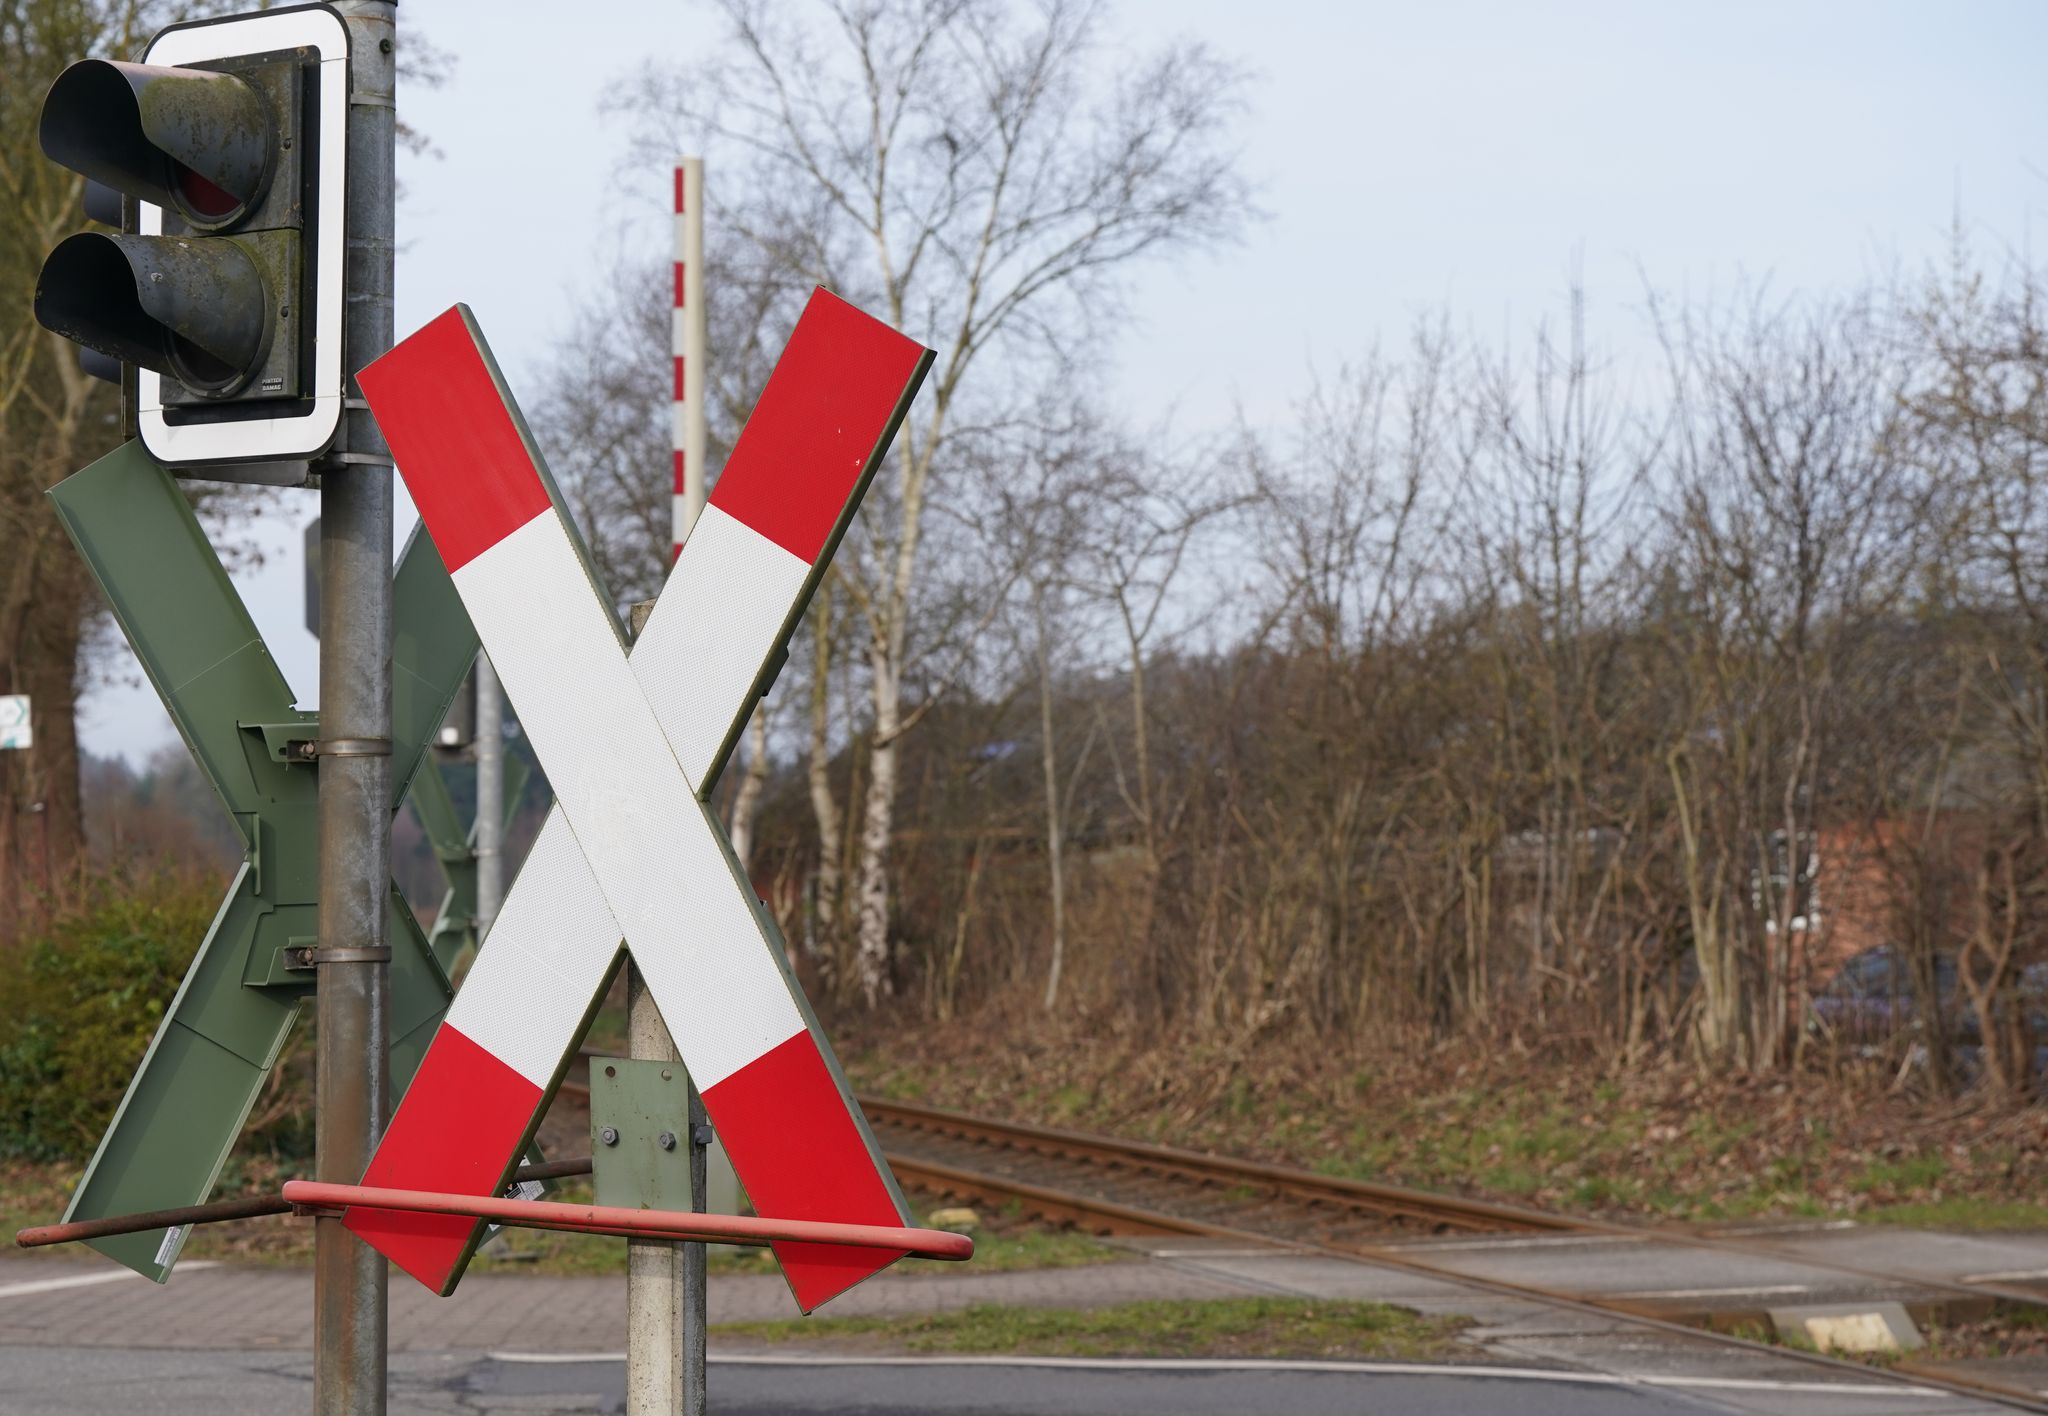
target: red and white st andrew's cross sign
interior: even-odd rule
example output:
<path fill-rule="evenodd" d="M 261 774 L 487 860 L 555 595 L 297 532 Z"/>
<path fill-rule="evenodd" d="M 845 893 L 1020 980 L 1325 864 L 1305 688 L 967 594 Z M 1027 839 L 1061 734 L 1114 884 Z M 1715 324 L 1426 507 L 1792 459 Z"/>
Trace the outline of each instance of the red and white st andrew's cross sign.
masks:
<path fill-rule="evenodd" d="M 930 352 L 821 289 L 811 298 L 630 656 L 539 456 L 466 307 L 451 309 L 362 371 L 359 382 L 558 800 L 362 1180 L 365 1185 L 487 1195 L 503 1187 L 598 1003 L 623 938 L 670 1027 L 754 1209 L 762 1216 L 908 1226 L 905 1204 L 786 966 L 779 938 L 704 801 L 932 357 Z M 468 1218 L 354 1208 L 348 1226 L 432 1289 L 452 1291 L 481 1227 Z M 900 1251 L 784 1242 L 774 1247 L 799 1305 L 805 1312 L 902 1256 Z"/>

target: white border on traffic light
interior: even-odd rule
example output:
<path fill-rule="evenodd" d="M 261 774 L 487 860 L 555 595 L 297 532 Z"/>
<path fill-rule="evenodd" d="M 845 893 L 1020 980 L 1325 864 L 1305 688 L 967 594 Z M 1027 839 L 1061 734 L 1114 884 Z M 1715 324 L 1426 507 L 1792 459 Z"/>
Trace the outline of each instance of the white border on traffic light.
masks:
<path fill-rule="evenodd" d="M 343 309 L 345 292 L 347 135 L 350 88 L 347 26 L 340 15 L 322 4 L 173 27 L 158 35 L 143 57 L 150 64 L 179 65 L 305 46 L 319 53 L 318 239 L 311 409 L 302 415 L 228 422 L 175 425 L 165 421 L 161 375 L 138 368 L 138 428 L 145 447 L 157 460 L 174 467 L 235 462 L 285 462 L 309 459 L 328 449 L 339 425 L 344 400 Z M 145 235 L 162 234 L 161 207 L 140 203 L 138 230 Z"/>

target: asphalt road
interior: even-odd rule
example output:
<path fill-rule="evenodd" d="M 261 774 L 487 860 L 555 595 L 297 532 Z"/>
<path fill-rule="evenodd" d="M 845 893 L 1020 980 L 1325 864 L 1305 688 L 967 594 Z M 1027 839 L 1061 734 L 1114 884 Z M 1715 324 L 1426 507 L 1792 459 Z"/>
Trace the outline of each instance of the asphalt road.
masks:
<path fill-rule="evenodd" d="M 934 1416 L 1352 1416 L 1367 1412 L 1441 1416 L 1640 1416 L 1758 1409 L 1701 1389 L 1660 1390 L 1589 1380 L 1408 1372 L 1140 1371 L 994 1365 L 720 1364 L 712 1366 L 711 1408 L 719 1416 L 860 1416 L 884 1412 Z M 44 1347 L 0 1347 L 0 1412 L 8 1416 L 272 1416 L 310 1409 L 310 1360 L 306 1353 Z M 536 1413 L 623 1413 L 624 1369 L 619 1361 L 513 1362 L 474 1352 L 397 1353 L 391 1367 L 391 1416 L 532 1416 Z M 1861 1395 L 1808 1393 L 1800 1410 L 1842 1414 L 1875 1410 L 1902 1416 L 1932 1408 L 1910 1396 L 1873 1400 L 1867 1389 Z"/>

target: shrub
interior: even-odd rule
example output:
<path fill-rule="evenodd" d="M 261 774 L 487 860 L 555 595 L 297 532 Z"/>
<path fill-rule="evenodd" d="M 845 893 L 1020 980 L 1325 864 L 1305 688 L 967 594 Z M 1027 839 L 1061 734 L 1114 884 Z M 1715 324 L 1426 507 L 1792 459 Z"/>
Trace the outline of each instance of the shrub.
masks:
<path fill-rule="evenodd" d="M 139 881 L 110 877 L 91 882 L 78 902 L 0 957 L 0 1155 L 71 1162 L 88 1159 L 152 1038 L 219 904 L 219 883 L 187 876 L 161 875 Z"/>

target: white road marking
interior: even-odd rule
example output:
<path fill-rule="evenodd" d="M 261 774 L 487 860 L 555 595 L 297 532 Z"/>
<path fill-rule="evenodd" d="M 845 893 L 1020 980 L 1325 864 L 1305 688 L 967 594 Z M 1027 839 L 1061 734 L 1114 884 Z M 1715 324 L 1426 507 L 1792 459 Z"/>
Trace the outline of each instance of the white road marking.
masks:
<path fill-rule="evenodd" d="M 60 1278 L 32 1280 L 0 1285 L 0 1298 L 23 1296 L 101 1284 L 131 1278 L 140 1279 L 144 1276 L 124 1268 L 119 1268 Z M 215 1261 L 190 1261 L 180 1265 L 177 1271 L 184 1274 L 219 1266 Z"/>
<path fill-rule="evenodd" d="M 1859 1227 L 1856 1221 L 1848 1219 L 1794 1223 L 1774 1223 L 1765 1225 L 1714 1227 L 1707 1231 L 1709 1237 L 1767 1237 L 1819 1232 L 1829 1232 L 1855 1229 Z"/>
<path fill-rule="evenodd" d="M 997 1356 L 827 1356 L 710 1353 L 710 1363 L 742 1366 L 885 1367 L 943 1366 L 1044 1368 L 1079 1370 L 1195 1372 L 1256 1371 L 1412 1376 L 1447 1376 L 1587 1385 L 1790 1392 L 1857 1396 L 1948 1396 L 1938 1389 L 1902 1384 L 1812 1382 L 1595 1372 L 1505 1366 L 1269 1359 L 1089 1358 Z M 538 1364 L 617 1363 L 625 1361 L 625 1353 L 529 1353 L 498 1350 L 487 1355 L 497 1362 Z"/>
<path fill-rule="evenodd" d="M 2048 1269 L 2001 1271 L 1964 1275 L 1959 1281 L 1963 1283 L 1989 1283 L 2048 1280 Z"/>
<path fill-rule="evenodd" d="M 1603 1296 L 1614 1298 L 1696 1298 L 1755 1295 L 1801 1294 L 1813 1291 L 1809 1286 L 1798 1284 L 1750 1285 L 1715 1288 L 1641 1290 L 1610 1293 Z"/>

